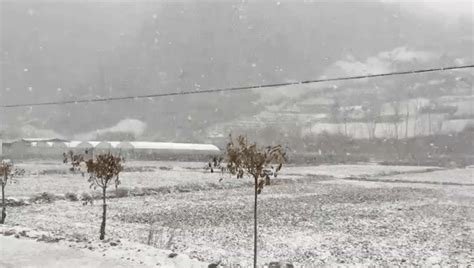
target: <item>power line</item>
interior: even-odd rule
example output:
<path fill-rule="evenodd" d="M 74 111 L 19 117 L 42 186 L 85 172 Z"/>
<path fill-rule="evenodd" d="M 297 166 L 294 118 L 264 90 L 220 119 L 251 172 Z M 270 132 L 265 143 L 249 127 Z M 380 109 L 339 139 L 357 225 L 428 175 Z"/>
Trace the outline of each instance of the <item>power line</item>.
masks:
<path fill-rule="evenodd" d="M 237 91 L 255 89 L 262 89 L 266 88 L 286 86 L 308 84 L 339 81 L 363 79 L 370 78 L 390 76 L 415 74 L 463 69 L 474 68 L 474 64 L 470 65 L 454 66 L 406 71 L 392 72 L 388 73 L 372 74 L 356 76 L 317 79 L 294 82 L 290 82 L 270 84 L 236 87 L 213 89 L 194 91 L 187 91 L 164 93 L 144 95 L 127 96 L 117 97 L 109 97 L 89 99 L 81 99 L 61 101 L 40 102 L 34 103 L 8 104 L 0 105 L 0 108 L 11 108 L 26 107 L 41 106 L 60 105 L 73 104 L 86 103 L 105 102 L 125 100 L 132 100 L 148 98 L 168 97 L 173 96 L 189 95 L 206 94 L 224 92 Z"/>

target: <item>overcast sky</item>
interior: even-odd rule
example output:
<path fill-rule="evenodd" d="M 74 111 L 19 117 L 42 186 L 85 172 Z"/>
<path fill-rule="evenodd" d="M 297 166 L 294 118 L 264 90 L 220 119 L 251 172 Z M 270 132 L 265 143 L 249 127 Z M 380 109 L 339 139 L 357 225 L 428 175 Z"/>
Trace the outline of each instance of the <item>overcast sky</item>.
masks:
<path fill-rule="evenodd" d="M 1 0 L 1 55 L 2 71 L 0 79 L 0 104 L 34 102 L 118 96 L 205 89 L 307 80 L 319 77 L 337 77 L 441 66 L 470 64 L 473 60 L 472 1 L 404 1 L 382 0 L 359 1 L 337 0 L 332 1 L 308 0 L 237 0 L 121 1 L 103 1 Z M 153 126 L 166 126 L 170 130 L 190 128 L 200 130 L 218 123 L 230 121 L 244 113 L 250 116 L 259 112 L 266 107 L 254 107 L 255 99 L 272 100 L 297 98 L 308 90 L 300 86 L 290 89 L 274 89 L 263 95 L 233 94 L 217 101 L 205 98 L 177 98 L 174 103 L 168 101 L 144 102 L 138 107 L 132 102 L 102 103 L 85 108 L 81 106 L 48 106 L 32 109 L 11 109 L 0 113 L 0 127 L 31 125 L 60 132 L 84 132 L 119 125 L 122 120 L 136 119 Z M 155 114 L 167 114 L 161 117 Z"/>
<path fill-rule="evenodd" d="M 436 1 L 416 0 L 394 1 L 396 0 L 382 0 L 383 2 L 400 3 L 401 6 L 412 11 L 426 15 L 437 16 L 441 14 L 447 17 L 457 17 L 461 14 L 464 15 L 468 15 L 472 16 L 473 12 L 473 0 L 458 1 L 454 0 L 440 0 Z"/>

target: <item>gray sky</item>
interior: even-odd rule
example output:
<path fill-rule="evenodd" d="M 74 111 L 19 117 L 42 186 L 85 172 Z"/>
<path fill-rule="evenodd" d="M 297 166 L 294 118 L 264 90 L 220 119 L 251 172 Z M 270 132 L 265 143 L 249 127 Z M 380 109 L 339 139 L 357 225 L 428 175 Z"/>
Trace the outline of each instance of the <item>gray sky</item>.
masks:
<path fill-rule="evenodd" d="M 158 93 L 275 83 L 341 76 L 389 72 L 409 69 L 471 63 L 473 59 L 472 1 L 394 1 L 390 0 L 354 1 L 318 1 L 314 4 L 300 4 L 308 1 L 196 1 L 137 1 L 133 2 L 113 1 L 90 2 L 80 1 L 3 1 L 1 18 L 2 72 L 0 92 L 0 103 L 17 103 L 128 95 Z M 258 100 L 269 101 L 291 99 L 298 107 L 299 98 L 309 91 L 302 87 L 287 89 L 274 89 L 252 95 L 247 93 L 187 98 L 163 99 L 144 102 L 103 103 L 99 105 L 83 105 L 10 110 L 0 113 L 1 126 L 32 126 L 68 134 L 80 132 L 85 133 L 98 129 L 108 129 L 130 119 L 139 120 L 153 127 L 147 134 L 154 135 L 158 131 L 171 130 L 161 135 L 174 136 L 176 128 L 185 133 L 193 130 L 200 131 L 217 124 L 234 120 L 238 117 L 253 116 L 267 108 L 254 105 Z"/>

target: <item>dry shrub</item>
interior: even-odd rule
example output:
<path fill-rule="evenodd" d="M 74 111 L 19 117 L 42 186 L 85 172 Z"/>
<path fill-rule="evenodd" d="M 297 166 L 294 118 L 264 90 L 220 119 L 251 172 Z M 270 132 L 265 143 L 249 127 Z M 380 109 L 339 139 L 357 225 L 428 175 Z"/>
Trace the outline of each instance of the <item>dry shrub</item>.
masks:
<path fill-rule="evenodd" d="M 79 199 L 76 193 L 69 192 L 65 194 L 65 196 L 66 200 L 73 201 L 78 201 Z"/>
<path fill-rule="evenodd" d="M 82 194 L 81 192 L 80 200 L 81 200 L 83 205 L 87 205 L 89 202 L 91 206 L 92 205 L 93 205 L 94 198 L 90 193 L 84 192 Z"/>
<path fill-rule="evenodd" d="M 130 196 L 131 191 L 127 188 L 118 188 L 114 190 L 115 194 L 115 198 L 121 198 Z"/>
<path fill-rule="evenodd" d="M 30 199 L 30 202 L 35 203 L 50 203 L 54 202 L 57 198 L 54 194 L 46 192 L 43 192 L 43 193 L 35 195 Z"/>

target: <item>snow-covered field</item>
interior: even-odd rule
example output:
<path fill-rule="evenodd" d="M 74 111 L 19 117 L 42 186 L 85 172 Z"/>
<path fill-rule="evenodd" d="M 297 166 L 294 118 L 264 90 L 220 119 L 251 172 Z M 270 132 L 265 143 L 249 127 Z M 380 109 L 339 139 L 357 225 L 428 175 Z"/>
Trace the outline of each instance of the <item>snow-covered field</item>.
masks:
<path fill-rule="evenodd" d="M 437 170 L 431 167 L 403 167 L 368 165 L 336 165 L 338 166 L 288 167 L 259 196 L 259 264 L 275 261 L 284 261 L 302 265 L 314 265 L 433 266 L 466 265 L 474 262 L 474 189 L 471 169 Z M 128 255 L 138 256 L 128 262 L 132 264 L 153 264 L 153 257 L 135 252 L 148 252 L 151 245 L 161 250 L 169 250 L 206 263 L 217 262 L 250 266 L 252 258 L 252 224 L 253 192 L 249 182 L 203 171 L 204 163 L 146 162 L 131 162 L 126 165 L 133 168 L 121 175 L 123 188 L 130 189 L 133 194 L 109 200 L 107 230 L 107 237 L 143 245 L 143 248 L 122 246 L 123 253 L 112 255 L 121 258 Z M 58 200 L 52 203 L 8 208 L 7 223 L 50 233 L 71 240 L 74 246 L 92 243 L 94 251 L 102 250 L 97 245 L 101 211 L 100 204 L 83 206 L 80 202 Z M 66 166 L 58 165 L 23 163 L 28 176 L 17 179 L 17 183 L 7 186 L 7 197 L 29 196 L 43 192 L 60 193 L 90 191 L 86 179 L 80 176 L 59 172 L 41 172 L 46 169 L 67 170 Z M 110 252 L 120 249 L 108 248 Z"/>

